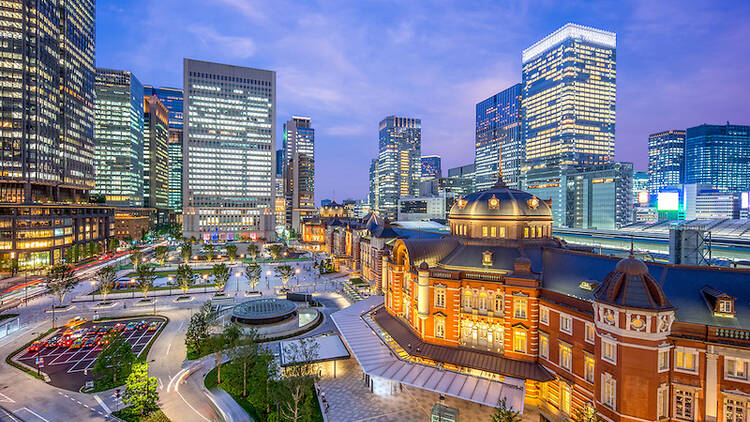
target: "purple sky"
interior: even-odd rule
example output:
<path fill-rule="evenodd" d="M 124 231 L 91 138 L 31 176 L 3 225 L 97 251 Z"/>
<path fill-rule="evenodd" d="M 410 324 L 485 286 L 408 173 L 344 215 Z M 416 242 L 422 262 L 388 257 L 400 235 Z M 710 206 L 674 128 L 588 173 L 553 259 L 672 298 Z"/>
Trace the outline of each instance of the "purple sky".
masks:
<path fill-rule="evenodd" d="M 282 123 L 293 114 L 310 116 L 316 131 L 316 200 L 330 197 L 335 188 L 337 199 L 363 198 L 367 193 L 369 161 L 377 154 L 377 123 L 389 114 L 422 118 L 422 153 L 442 155 L 444 169 L 474 161 L 474 104 L 520 81 L 520 51 L 569 21 L 617 32 L 617 96 L 616 159 L 634 161 L 637 169 L 647 168 L 647 134 L 660 130 L 684 128 L 703 123 L 750 123 L 750 1 L 544 1 L 524 3 L 513 1 L 474 2 L 452 1 L 366 1 L 210 0 L 98 0 L 97 5 L 97 66 L 132 70 L 143 84 L 182 87 L 182 57 L 276 70 L 277 74 L 278 137 L 280 141 Z"/>

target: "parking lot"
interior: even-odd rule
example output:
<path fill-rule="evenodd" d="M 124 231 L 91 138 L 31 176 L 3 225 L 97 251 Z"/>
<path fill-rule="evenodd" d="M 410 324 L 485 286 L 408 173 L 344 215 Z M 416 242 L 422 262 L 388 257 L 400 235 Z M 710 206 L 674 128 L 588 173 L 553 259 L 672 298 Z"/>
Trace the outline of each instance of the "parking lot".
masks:
<path fill-rule="evenodd" d="M 87 322 L 75 328 L 75 330 L 86 329 L 87 333 L 82 335 L 78 343 L 54 345 L 50 347 L 42 345 L 38 351 L 27 351 L 17 359 L 32 368 L 37 368 L 37 362 L 44 360 L 40 370 L 50 377 L 50 384 L 73 391 L 78 391 L 88 381 L 94 380 L 93 369 L 97 355 L 101 352 L 103 345 L 96 345 L 97 340 L 104 336 L 93 334 L 93 328 L 98 332 L 115 330 L 116 324 L 123 324 L 117 330 L 122 338 L 131 344 L 133 353 L 137 356 L 143 351 L 165 322 L 163 318 L 156 317 L 144 318 L 125 319 L 91 322 Z M 63 327 L 42 340 L 44 341 L 59 335 L 60 339 L 67 328 Z M 125 329 L 131 321 L 135 324 L 143 322 L 144 326 Z M 147 327 L 153 322 L 157 323 L 151 326 L 151 331 Z"/>

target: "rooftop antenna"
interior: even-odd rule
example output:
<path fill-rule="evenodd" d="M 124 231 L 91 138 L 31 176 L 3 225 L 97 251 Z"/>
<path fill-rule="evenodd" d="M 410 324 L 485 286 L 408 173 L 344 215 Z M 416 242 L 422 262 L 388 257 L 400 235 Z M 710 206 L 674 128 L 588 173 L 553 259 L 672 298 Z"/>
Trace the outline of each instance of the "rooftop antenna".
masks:
<path fill-rule="evenodd" d="M 493 188 L 507 188 L 507 185 L 504 183 L 502 175 L 502 145 L 498 145 L 498 162 L 497 181 Z"/>

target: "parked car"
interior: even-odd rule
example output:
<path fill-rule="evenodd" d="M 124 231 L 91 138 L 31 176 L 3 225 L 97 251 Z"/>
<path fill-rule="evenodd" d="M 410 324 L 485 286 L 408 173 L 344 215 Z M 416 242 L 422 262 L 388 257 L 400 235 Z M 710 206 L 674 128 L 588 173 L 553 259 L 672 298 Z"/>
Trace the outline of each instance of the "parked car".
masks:
<path fill-rule="evenodd" d="M 96 337 L 87 337 L 84 342 L 82 346 L 84 348 L 90 348 L 96 345 L 97 341 Z"/>
<path fill-rule="evenodd" d="M 158 321 L 152 321 L 148 326 L 147 330 L 149 331 L 153 331 L 157 330 L 160 324 Z"/>
<path fill-rule="evenodd" d="M 113 326 L 112 327 L 109 332 L 112 333 L 117 333 L 122 332 L 125 327 L 125 325 L 121 323 L 118 323 Z"/>
<path fill-rule="evenodd" d="M 66 323 L 66 327 L 75 327 L 83 324 L 89 321 L 85 318 L 80 316 L 78 316 L 71 319 Z"/>
<path fill-rule="evenodd" d="M 136 329 L 136 324 L 138 324 L 134 321 L 131 321 L 125 326 L 124 331 L 132 331 Z"/>
<path fill-rule="evenodd" d="M 138 322 L 137 325 L 136 329 L 141 330 L 147 329 L 149 325 L 149 324 L 146 320 L 142 320 Z"/>
<path fill-rule="evenodd" d="M 42 346 L 42 342 L 40 341 L 36 341 L 32 343 L 32 344 L 28 349 L 29 352 L 33 352 L 38 351 L 40 350 Z"/>
<path fill-rule="evenodd" d="M 85 341 L 87 341 L 82 337 L 80 337 L 76 339 L 70 344 L 70 348 L 72 349 L 76 349 L 81 348 Z"/>
<path fill-rule="evenodd" d="M 43 346 L 47 348 L 51 348 L 60 346 L 61 338 L 60 336 L 55 336 L 43 342 Z"/>

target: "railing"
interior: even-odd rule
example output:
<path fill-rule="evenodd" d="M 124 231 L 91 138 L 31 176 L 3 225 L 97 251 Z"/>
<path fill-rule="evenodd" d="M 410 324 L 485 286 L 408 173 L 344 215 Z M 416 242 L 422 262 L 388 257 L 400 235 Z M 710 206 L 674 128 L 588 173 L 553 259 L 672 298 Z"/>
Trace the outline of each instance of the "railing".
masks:
<path fill-rule="evenodd" d="M 736 340 L 746 341 L 750 341 L 750 331 L 737 329 L 723 328 L 715 328 L 715 336 L 725 338 Z"/>

